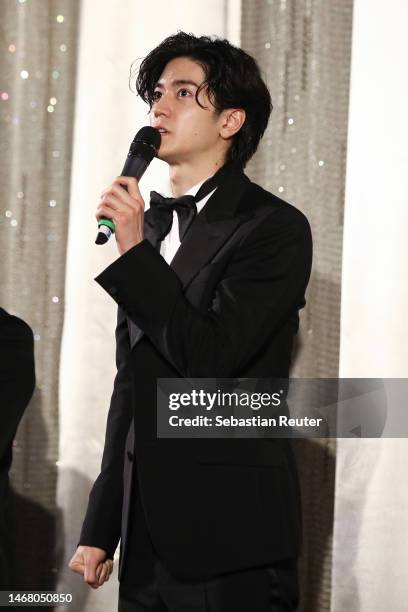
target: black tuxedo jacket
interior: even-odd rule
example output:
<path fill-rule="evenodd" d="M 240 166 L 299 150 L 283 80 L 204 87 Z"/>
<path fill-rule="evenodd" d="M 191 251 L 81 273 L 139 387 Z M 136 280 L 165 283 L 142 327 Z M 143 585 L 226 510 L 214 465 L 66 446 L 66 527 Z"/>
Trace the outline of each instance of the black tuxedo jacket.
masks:
<path fill-rule="evenodd" d="M 287 440 L 156 439 L 156 379 L 176 377 L 288 377 L 293 339 L 298 327 L 298 311 L 305 305 L 304 296 L 310 272 L 312 244 L 309 225 L 302 212 L 251 182 L 242 171 L 232 167 L 193 223 L 169 267 L 154 247 L 150 211 L 145 214 L 145 239 L 112 264 L 95 279 L 118 303 L 117 346 L 117 372 L 109 411 L 101 472 L 93 487 L 79 543 L 101 547 L 112 555 L 121 536 L 121 571 L 126 563 L 127 530 L 134 511 L 131 501 L 139 494 L 152 542 L 161 559 L 175 576 L 199 579 L 296 556 L 299 552 L 301 535 L 299 492 L 292 454 Z"/>

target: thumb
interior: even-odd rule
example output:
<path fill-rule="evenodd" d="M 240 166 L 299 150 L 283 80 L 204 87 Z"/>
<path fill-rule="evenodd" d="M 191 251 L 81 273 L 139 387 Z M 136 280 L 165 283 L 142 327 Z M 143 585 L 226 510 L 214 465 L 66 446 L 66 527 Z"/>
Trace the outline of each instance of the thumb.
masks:
<path fill-rule="evenodd" d="M 76 553 L 72 558 L 69 563 L 68 565 L 71 570 L 82 575 L 84 574 L 84 567 L 85 569 L 83 555 L 79 555 Z"/>
<path fill-rule="evenodd" d="M 122 186 L 126 186 L 129 194 L 131 197 L 144 203 L 139 187 L 138 182 L 136 178 L 132 177 L 121 176 L 116 179 Z"/>

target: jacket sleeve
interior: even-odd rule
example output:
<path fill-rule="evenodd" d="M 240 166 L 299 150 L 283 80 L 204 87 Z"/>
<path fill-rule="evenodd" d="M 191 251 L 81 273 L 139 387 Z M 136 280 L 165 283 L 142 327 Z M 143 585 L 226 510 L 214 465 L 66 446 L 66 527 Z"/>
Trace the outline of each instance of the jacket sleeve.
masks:
<path fill-rule="evenodd" d="M 310 227 L 304 215 L 288 204 L 268 214 L 243 238 L 216 289 L 212 306 L 204 313 L 192 305 L 185 296 L 178 276 L 148 241 L 144 240 L 124 254 L 95 279 L 121 306 L 127 314 L 148 336 L 164 357 L 173 364 L 182 377 L 228 377 L 236 375 L 289 318 L 304 306 L 304 295 L 311 269 L 312 247 Z"/>
<path fill-rule="evenodd" d="M 131 386 L 130 378 L 128 374 L 128 359 L 130 352 L 130 343 L 125 313 L 119 307 L 116 331 L 116 358 L 117 372 L 114 382 L 114 386 L 108 414 L 104 448 L 100 474 L 96 480 L 90 493 L 88 506 L 81 533 L 79 544 L 99 547 L 107 552 L 109 557 L 113 557 L 120 538 L 123 490 L 123 478 L 124 458 L 126 440 L 132 421 Z"/>

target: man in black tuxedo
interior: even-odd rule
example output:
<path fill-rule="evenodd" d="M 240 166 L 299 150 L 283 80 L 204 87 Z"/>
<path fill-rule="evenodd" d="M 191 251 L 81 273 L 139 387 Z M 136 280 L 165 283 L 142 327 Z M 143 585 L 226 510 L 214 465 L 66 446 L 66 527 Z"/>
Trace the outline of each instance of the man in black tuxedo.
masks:
<path fill-rule="evenodd" d="M 225 41 L 179 33 L 165 40 L 144 59 L 137 78 L 137 91 L 150 106 L 151 124 L 163 133 L 159 157 L 169 164 L 171 187 L 176 200 L 167 200 L 153 192 L 150 209 L 144 214 L 144 203 L 135 178 L 118 177 L 104 193 L 96 215 L 114 220 L 120 257 L 95 279 L 118 302 L 117 345 L 117 372 L 109 413 L 101 472 L 92 489 L 78 548 L 69 565 L 96 589 L 109 577 L 115 548 L 121 539 L 119 611 L 153 610 L 157 612 L 269 612 L 295 610 L 298 600 L 296 566 L 301 536 L 299 492 L 292 454 L 287 440 L 157 440 L 156 427 L 156 378 L 203 377 L 288 377 L 293 339 L 298 327 L 298 310 L 302 308 L 311 265 L 311 236 L 308 222 L 298 210 L 254 184 L 243 174 L 243 167 L 255 151 L 272 112 L 270 96 L 253 58 Z"/>
<path fill-rule="evenodd" d="M 13 588 L 14 577 L 12 573 L 12 556 L 10 536 L 11 531 L 9 473 L 12 461 L 12 446 L 18 425 L 34 390 L 35 384 L 34 349 L 33 334 L 30 328 L 23 320 L 8 313 L 0 306 L 0 501 L 0 590 L 8 590 Z"/>

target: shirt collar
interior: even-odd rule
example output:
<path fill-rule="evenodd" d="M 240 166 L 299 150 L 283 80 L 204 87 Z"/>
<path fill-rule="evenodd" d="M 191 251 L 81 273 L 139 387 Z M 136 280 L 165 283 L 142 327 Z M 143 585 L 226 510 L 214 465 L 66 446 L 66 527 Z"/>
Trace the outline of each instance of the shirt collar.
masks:
<path fill-rule="evenodd" d="M 195 196 L 198 192 L 200 188 L 207 179 L 211 177 L 208 177 L 191 187 L 184 195 L 191 195 Z"/>
<path fill-rule="evenodd" d="M 200 188 L 203 184 L 210 176 L 192 186 L 186 193 L 182 194 L 183 195 L 191 195 L 195 196 L 198 192 Z M 169 182 L 166 188 L 161 194 L 165 197 L 175 197 L 172 192 L 170 182 Z"/>

